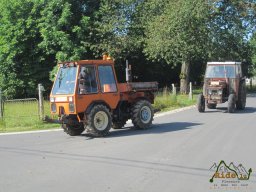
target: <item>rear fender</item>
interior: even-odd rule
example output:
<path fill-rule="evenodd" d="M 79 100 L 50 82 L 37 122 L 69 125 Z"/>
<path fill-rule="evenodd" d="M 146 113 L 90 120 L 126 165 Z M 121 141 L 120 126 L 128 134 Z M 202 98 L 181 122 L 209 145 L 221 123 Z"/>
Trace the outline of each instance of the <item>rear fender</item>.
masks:
<path fill-rule="evenodd" d="M 133 103 L 135 103 L 141 100 L 146 100 L 152 104 L 155 103 L 153 101 L 146 97 L 139 97 L 135 99 Z"/>

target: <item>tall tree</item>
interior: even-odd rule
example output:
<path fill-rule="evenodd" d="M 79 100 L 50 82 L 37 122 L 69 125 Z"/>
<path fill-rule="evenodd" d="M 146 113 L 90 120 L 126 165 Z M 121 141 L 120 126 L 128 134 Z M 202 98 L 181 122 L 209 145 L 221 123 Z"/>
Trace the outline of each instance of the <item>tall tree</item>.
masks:
<path fill-rule="evenodd" d="M 42 5 L 39 1 L 27 0 L 23 1 L 11 0 L 9 1 L 1 0 L 0 7 L 1 7 L 0 16 L 0 87 L 3 89 L 4 93 L 10 97 L 14 97 L 19 95 L 26 96 L 36 94 L 36 86 L 38 82 L 45 81 L 45 78 L 49 75 L 42 72 L 50 65 L 41 65 L 43 60 L 42 52 L 37 46 L 41 39 L 39 31 L 37 27 L 38 23 L 38 18 L 40 18 L 40 12 Z"/>
<path fill-rule="evenodd" d="M 252 65 L 250 66 L 249 75 L 250 76 L 256 76 L 256 34 L 253 34 L 252 38 L 250 40 L 250 45 L 252 53 L 251 60 L 252 58 Z"/>
<path fill-rule="evenodd" d="M 95 21 L 93 27 L 94 40 L 91 48 L 97 56 L 101 56 L 103 52 L 107 52 L 116 59 L 120 58 L 124 58 L 128 56 L 132 52 L 137 48 L 133 45 L 134 41 L 131 38 L 130 34 L 131 28 L 132 17 L 135 13 L 138 0 L 125 0 L 121 1 L 117 0 L 102 0 L 100 6 L 99 10 L 96 15 Z"/>
<path fill-rule="evenodd" d="M 16 97 L 33 96 L 37 93 L 36 88 L 38 83 L 43 83 L 48 92 L 52 84 L 49 79 L 49 73 L 56 64 L 56 61 L 81 59 L 90 57 L 92 55 L 90 50 L 91 40 L 91 25 L 94 12 L 99 8 L 99 0 L 89 0 L 85 1 L 81 0 L 12 0 L 8 1 L 4 0 L 0 0 L 0 86 L 9 97 Z"/>
<path fill-rule="evenodd" d="M 191 61 L 196 57 L 200 56 L 204 57 L 208 42 L 208 35 L 207 20 L 209 12 L 208 5 L 204 0 L 177 0 L 173 1 L 169 1 L 165 6 L 158 16 L 156 16 L 153 20 L 149 22 L 146 28 L 145 51 L 149 58 L 159 60 L 163 59 L 170 64 L 174 64 L 181 63 L 180 83 L 180 87 L 182 93 L 186 93 L 188 89 L 189 74 Z"/>
<path fill-rule="evenodd" d="M 208 24 L 210 29 L 209 37 L 211 41 L 209 52 L 209 58 L 217 60 L 248 60 L 250 50 L 249 41 L 250 36 L 255 29 L 255 14 L 256 2 L 252 0 L 236 0 L 232 1 L 222 0 L 210 0 L 210 15 Z"/>
<path fill-rule="evenodd" d="M 87 58 L 91 56 L 90 51 L 91 22 L 91 18 L 94 13 L 94 11 L 98 9 L 99 5 L 99 0 L 94 1 L 90 0 L 86 1 L 80 0 L 46 0 L 44 9 L 41 12 L 41 17 L 39 26 L 41 35 L 43 39 L 39 46 L 49 55 L 56 55 L 57 60 L 61 61 L 68 60 L 75 60 L 83 58 Z"/>

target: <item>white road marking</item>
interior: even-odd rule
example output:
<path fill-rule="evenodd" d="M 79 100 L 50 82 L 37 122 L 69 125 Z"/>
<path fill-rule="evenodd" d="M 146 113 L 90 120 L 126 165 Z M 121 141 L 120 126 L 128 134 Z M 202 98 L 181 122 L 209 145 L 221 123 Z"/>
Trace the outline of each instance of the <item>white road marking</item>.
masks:
<path fill-rule="evenodd" d="M 58 128 L 56 129 L 42 130 L 30 131 L 16 132 L 4 133 L 0 133 L 0 137 L 2 135 L 15 135 L 24 134 L 37 133 L 50 132 L 54 132 L 62 130 L 63 129 Z"/>

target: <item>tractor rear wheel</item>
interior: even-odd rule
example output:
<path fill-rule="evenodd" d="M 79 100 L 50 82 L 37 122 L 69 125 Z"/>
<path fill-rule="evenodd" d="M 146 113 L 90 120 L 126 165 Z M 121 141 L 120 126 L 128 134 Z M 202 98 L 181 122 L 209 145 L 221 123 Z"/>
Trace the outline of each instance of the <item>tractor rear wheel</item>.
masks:
<path fill-rule="evenodd" d="M 216 109 L 217 104 L 209 104 L 208 102 L 207 107 L 209 109 Z"/>
<path fill-rule="evenodd" d="M 228 98 L 228 113 L 234 113 L 235 109 L 235 102 L 236 104 L 235 99 L 235 95 L 234 94 L 230 94 Z"/>
<path fill-rule="evenodd" d="M 101 104 L 97 105 L 96 105 L 92 108 L 87 117 L 87 128 L 93 135 L 98 136 L 100 137 L 105 136 L 108 134 L 111 127 L 112 118 L 108 108 L 104 105 Z"/>
<path fill-rule="evenodd" d="M 152 123 L 153 119 L 154 113 L 151 103 L 146 100 L 140 100 L 133 105 L 131 113 L 132 121 L 133 124 L 136 129 L 144 129 L 149 128 Z"/>
<path fill-rule="evenodd" d="M 203 94 L 199 94 L 198 97 L 197 103 L 197 107 L 199 112 L 204 112 L 205 110 L 205 100 Z"/>
<path fill-rule="evenodd" d="M 245 109 L 246 103 L 246 90 L 245 85 L 244 83 L 240 85 L 238 95 L 238 99 L 236 103 L 236 109 L 241 110 Z"/>

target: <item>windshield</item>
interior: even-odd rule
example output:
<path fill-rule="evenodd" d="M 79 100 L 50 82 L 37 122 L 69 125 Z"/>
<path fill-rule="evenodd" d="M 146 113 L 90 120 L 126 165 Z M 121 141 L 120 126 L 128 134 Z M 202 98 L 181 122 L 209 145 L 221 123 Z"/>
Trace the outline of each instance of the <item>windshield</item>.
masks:
<path fill-rule="evenodd" d="M 74 93 L 75 83 L 76 77 L 77 67 L 67 67 L 63 66 L 65 67 L 60 67 L 58 72 L 57 77 L 55 81 L 54 88 L 53 86 L 52 93 L 53 95 L 66 94 L 72 94 Z"/>
<path fill-rule="evenodd" d="M 208 65 L 207 68 L 205 77 L 208 78 L 235 78 L 235 66 L 229 65 Z"/>

